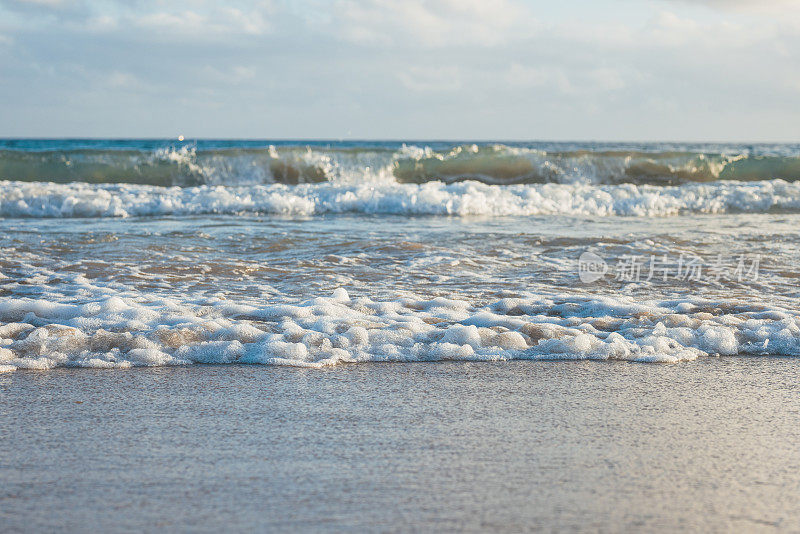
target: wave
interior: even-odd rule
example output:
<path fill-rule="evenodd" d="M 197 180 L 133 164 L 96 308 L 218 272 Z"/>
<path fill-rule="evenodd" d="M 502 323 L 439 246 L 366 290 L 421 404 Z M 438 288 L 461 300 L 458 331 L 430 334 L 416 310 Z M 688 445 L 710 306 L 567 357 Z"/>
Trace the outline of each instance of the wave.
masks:
<path fill-rule="evenodd" d="M 196 363 L 230 364 L 237 363 L 322 367 L 339 363 L 462 360 L 469 361 L 583 359 L 653 362 L 677 362 L 722 355 L 800 356 L 800 316 L 786 310 L 742 303 L 687 300 L 638 302 L 623 298 L 507 298 L 484 307 L 463 300 L 407 297 L 388 301 L 374 301 L 368 298 L 351 299 L 342 287 L 328 297 L 320 297 L 304 302 L 285 302 L 259 307 L 220 301 L 208 306 L 173 301 L 140 301 L 112 296 L 83 304 L 68 304 L 29 299 L 4 299 L 0 304 L 0 371 L 62 367 L 119 367 L 177 365 Z"/>
<path fill-rule="evenodd" d="M 676 151 L 606 150 L 549 151 L 515 146 L 466 144 L 435 150 L 428 146 L 403 145 L 399 148 L 377 147 L 323 147 L 277 146 L 201 149 L 191 146 L 162 148 L 151 150 L 118 149 L 0 150 L 0 180 L 103 183 L 127 183 L 166 186 L 233 185 L 257 184 L 354 183 L 394 182 L 419 184 L 435 181 L 450 183 L 468 180 L 491 184 L 577 183 L 605 184 L 670 185 L 721 180 L 752 181 L 779 179 L 790 181 L 800 178 L 800 157 L 793 155 L 756 155 L 745 153 L 718 154 Z"/>
<path fill-rule="evenodd" d="M 510 216 L 555 215 L 590 216 L 667 216 L 683 214 L 732 213 L 800 212 L 800 182 L 772 181 L 692 183 L 680 186 L 553 184 L 495 186 L 476 182 L 408 184 L 375 184 L 347 185 L 327 183 L 290 186 L 277 184 L 228 187 L 222 186 L 168 187 L 128 184 L 115 184 L 0 182 L 0 217 L 126 217 L 180 215 L 258 213 L 296 216 L 332 213 L 475 216 Z"/>

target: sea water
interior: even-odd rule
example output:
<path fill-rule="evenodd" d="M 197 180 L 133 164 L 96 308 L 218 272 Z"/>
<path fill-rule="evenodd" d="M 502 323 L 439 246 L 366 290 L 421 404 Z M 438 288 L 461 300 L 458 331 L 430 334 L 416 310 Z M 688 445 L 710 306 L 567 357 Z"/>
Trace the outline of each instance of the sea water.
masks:
<path fill-rule="evenodd" d="M 800 145 L 771 145 L 298 141 L 4 140 L 0 142 L 0 371 L 85 367 L 180 366 L 200 363 L 286 365 L 318 368 L 357 362 L 476 361 L 592 359 L 676 363 L 712 357 L 800 356 L 800 292 L 797 288 L 800 228 Z"/>

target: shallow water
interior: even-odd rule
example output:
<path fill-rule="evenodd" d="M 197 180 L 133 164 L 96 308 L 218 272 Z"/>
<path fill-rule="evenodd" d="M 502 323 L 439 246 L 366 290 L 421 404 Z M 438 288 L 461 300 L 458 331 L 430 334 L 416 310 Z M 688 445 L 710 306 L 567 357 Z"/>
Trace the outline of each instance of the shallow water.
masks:
<path fill-rule="evenodd" d="M 539 362 L 384 364 L 337 366 L 319 370 L 263 366 L 197 366 L 127 370 L 59 369 L 46 373 L 25 371 L 0 375 L 0 527 L 5 531 L 100 529 L 104 531 L 157 530 L 402 530 L 460 529 L 470 531 L 570 530 L 727 531 L 797 531 L 800 523 L 796 497 L 800 482 L 798 366 L 793 358 L 706 358 L 688 365 L 655 365 L 618 362 Z"/>
<path fill-rule="evenodd" d="M 671 217 L 667 226 L 663 219 L 602 217 L 457 218 L 335 215 L 294 218 L 246 215 L 117 219 L 7 219 L 1 221 L 0 306 L 5 365 L 19 368 L 88 367 L 236 362 L 323 365 L 352 361 L 471 359 L 608 358 L 647 361 L 691 360 L 711 354 L 799 355 L 800 349 L 797 278 L 798 215 L 729 215 Z M 610 272 L 593 283 L 581 283 L 578 258 L 589 250 L 606 260 Z M 707 269 L 692 279 L 677 278 L 678 262 L 697 257 Z M 638 281 L 622 271 L 629 256 L 641 259 Z M 710 270 L 719 261 L 727 273 L 718 279 Z M 659 261 L 648 281 L 650 257 Z M 732 277 L 740 260 L 747 269 Z"/>
<path fill-rule="evenodd" d="M 800 161 L 800 147 L 793 145 L 590 144 L 409 144 L 390 142 L 309 144 L 207 141 L 177 146 L 163 141 L 17 141 L 2 141 L 0 179 L 0 197 L 0 370 L 181 365 L 196 363 L 254 363 L 320 367 L 348 362 L 547 359 L 610 359 L 655 362 L 689 361 L 710 356 L 800 356 L 800 316 L 797 263 L 800 250 L 800 185 L 783 171 Z M 181 186 L 141 178 L 167 171 Z M 303 173 L 317 173 L 319 179 L 284 180 L 285 175 Z M 34 182 L 16 173 L 22 169 L 35 174 Z"/>

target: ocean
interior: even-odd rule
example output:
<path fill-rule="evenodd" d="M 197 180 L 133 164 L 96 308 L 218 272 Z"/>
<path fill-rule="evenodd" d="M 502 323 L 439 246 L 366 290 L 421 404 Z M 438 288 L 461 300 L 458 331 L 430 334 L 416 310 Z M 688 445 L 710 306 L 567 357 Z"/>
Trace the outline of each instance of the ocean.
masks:
<path fill-rule="evenodd" d="M 679 144 L 337 142 L 5 140 L 0 145 L 0 370 L 244 363 L 320 367 L 354 362 L 549 359 L 614 359 L 647 362 L 676 362 L 708 357 L 795 356 L 800 354 L 797 273 L 800 183 L 790 180 L 800 168 L 800 145 L 701 145 Z"/>
<path fill-rule="evenodd" d="M 679 528 L 719 529 L 797 526 L 798 513 L 789 495 L 797 493 L 797 358 L 800 352 L 800 144 L 774 144 L 398 141 L 62 140 L 0 139 L 0 428 L 0 524 L 9 530 L 100 527 L 106 530 L 252 528 L 338 530 L 353 528 L 469 530 Z"/>

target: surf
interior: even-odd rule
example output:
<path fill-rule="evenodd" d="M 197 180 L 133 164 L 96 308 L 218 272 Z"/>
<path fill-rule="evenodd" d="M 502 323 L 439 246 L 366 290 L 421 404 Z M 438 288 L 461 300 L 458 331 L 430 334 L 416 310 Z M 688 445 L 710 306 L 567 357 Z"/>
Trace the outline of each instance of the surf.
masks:
<path fill-rule="evenodd" d="M 122 184 L 189 187 L 202 185 L 307 184 L 414 183 L 475 181 L 491 185 L 536 184 L 550 183 L 611 185 L 625 184 L 666 186 L 717 181 L 761 181 L 778 179 L 795 182 L 800 176 L 800 153 L 791 146 L 762 147 L 705 145 L 696 147 L 664 144 L 639 145 L 549 144 L 456 143 L 406 144 L 389 143 L 335 144 L 181 143 L 125 142 L 85 143 L 55 142 L 48 144 L 0 144 L 0 180 L 31 182 Z"/>

